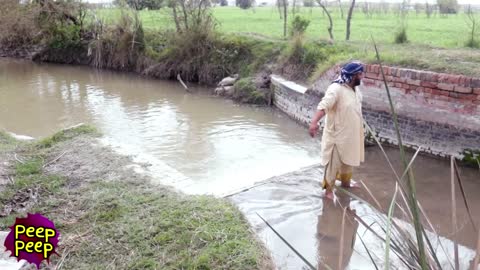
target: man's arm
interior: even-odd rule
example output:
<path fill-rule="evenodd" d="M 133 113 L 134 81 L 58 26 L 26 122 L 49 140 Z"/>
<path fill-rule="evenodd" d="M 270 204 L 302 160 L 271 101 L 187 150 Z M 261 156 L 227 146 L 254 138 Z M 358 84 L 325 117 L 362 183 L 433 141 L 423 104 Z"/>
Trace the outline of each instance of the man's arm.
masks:
<path fill-rule="evenodd" d="M 325 114 L 325 110 L 322 109 L 317 111 L 312 120 L 309 129 L 309 133 L 311 137 L 315 137 L 315 136 L 318 132 L 319 127 L 318 122 L 322 119 Z"/>

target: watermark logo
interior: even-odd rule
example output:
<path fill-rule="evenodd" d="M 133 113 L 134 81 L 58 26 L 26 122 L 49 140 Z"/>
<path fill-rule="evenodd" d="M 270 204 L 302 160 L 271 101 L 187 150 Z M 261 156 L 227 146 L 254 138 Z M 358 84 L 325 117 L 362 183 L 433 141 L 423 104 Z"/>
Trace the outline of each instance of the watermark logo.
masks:
<path fill-rule="evenodd" d="M 10 227 L 11 231 L 7 236 L 4 243 L 7 250 L 11 252 L 11 256 L 16 257 L 18 261 L 23 259 L 30 263 L 34 264 L 39 268 L 42 261 L 45 260 L 49 263 L 49 258 L 51 255 L 56 253 L 55 250 L 58 244 L 58 240 L 59 234 L 55 228 L 54 223 L 42 215 L 37 213 L 38 214 L 28 214 L 26 218 L 16 218 L 14 225 Z"/>

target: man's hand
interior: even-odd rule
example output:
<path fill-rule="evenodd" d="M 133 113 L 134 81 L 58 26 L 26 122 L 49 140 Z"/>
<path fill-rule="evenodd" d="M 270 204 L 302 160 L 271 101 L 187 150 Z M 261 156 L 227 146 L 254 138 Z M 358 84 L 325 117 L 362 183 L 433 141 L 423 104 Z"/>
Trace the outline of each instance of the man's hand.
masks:
<path fill-rule="evenodd" d="M 311 123 L 309 129 L 309 133 L 312 138 L 314 138 L 318 132 L 319 128 L 319 127 L 318 123 L 314 122 L 316 123 Z"/>
<path fill-rule="evenodd" d="M 310 125 L 309 129 L 309 133 L 312 138 L 315 137 L 318 132 L 319 128 L 318 122 L 319 122 L 321 118 L 325 115 L 325 111 L 323 110 L 318 110 L 314 116 Z"/>

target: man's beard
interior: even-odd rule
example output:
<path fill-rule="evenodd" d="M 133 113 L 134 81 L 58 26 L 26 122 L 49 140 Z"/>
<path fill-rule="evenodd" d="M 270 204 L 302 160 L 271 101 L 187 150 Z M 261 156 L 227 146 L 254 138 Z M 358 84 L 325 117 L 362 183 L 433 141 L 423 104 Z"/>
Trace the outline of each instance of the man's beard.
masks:
<path fill-rule="evenodd" d="M 355 78 L 353 81 L 353 86 L 355 87 L 361 85 L 361 79 L 359 78 Z"/>

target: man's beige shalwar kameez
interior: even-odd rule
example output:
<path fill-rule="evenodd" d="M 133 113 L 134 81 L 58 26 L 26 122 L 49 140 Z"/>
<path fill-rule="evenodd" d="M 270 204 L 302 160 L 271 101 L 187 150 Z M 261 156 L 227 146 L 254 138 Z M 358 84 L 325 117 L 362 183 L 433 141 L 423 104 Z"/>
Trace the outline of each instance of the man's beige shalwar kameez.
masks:
<path fill-rule="evenodd" d="M 352 171 L 352 166 L 359 166 L 364 160 L 364 135 L 362 109 L 361 107 L 362 97 L 358 89 L 355 91 L 346 84 L 333 83 L 329 87 L 326 92 L 324 97 L 318 105 L 317 110 L 324 110 L 326 115 L 321 144 L 321 163 L 326 169 L 323 187 L 327 189 L 333 187 L 335 180 L 338 179 L 349 183 Z"/>

